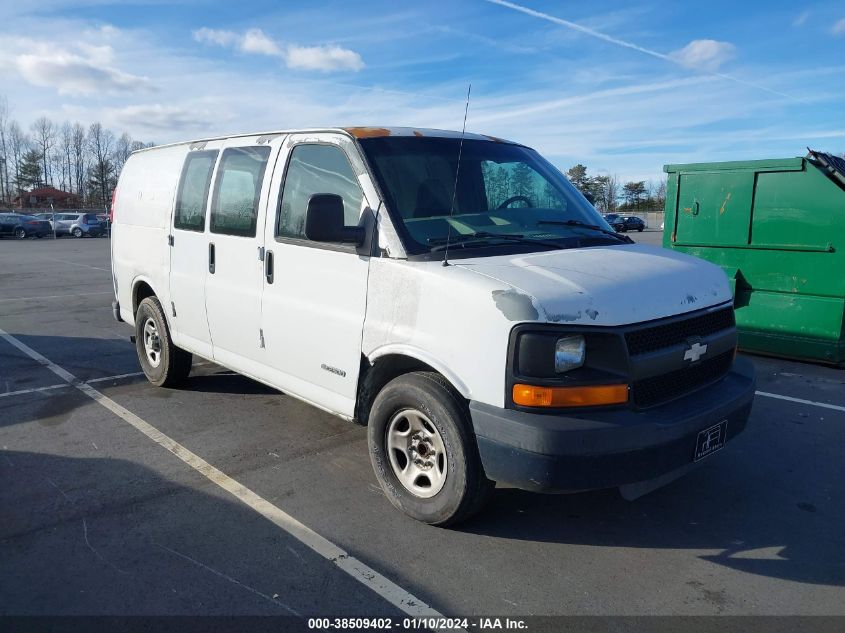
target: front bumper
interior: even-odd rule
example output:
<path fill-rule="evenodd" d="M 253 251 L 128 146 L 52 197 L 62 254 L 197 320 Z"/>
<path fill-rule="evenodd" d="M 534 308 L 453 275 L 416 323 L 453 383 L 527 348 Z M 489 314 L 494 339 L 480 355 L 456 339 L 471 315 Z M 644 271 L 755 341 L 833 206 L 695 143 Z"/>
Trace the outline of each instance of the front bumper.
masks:
<path fill-rule="evenodd" d="M 528 490 L 545 491 L 570 491 L 616 487 L 656 479 L 692 464 L 698 433 L 726 419 L 728 443 L 744 429 L 751 409 L 755 388 L 754 368 L 749 360 L 738 357 L 730 372 L 716 383 L 668 403 L 643 411 L 624 409 L 579 412 L 569 415 L 530 413 L 470 402 L 470 411 L 483 466 L 489 479 Z"/>

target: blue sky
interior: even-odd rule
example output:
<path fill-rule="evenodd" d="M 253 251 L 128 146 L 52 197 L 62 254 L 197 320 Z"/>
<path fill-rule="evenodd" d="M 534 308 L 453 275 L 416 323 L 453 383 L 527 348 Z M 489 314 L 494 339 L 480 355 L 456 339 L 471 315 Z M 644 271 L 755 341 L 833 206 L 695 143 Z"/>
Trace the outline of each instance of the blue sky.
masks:
<path fill-rule="evenodd" d="M 57 120 L 101 121 L 112 129 L 158 143 L 228 133 L 307 126 L 362 125 L 404 125 L 460 129 L 467 84 L 473 82 L 467 130 L 510 138 L 535 147 L 563 169 L 579 161 L 595 173 L 616 173 L 623 179 L 657 180 L 664 163 L 792 156 L 806 153 L 806 147 L 845 152 L 845 2 L 570 2 L 469 0 L 449 2 L 271 2 L 143 1 L 131 2 L 43 0 L 38 3 L 2 0 L 0 7 L 0 81 L 17 120 L 26 125 L 42 114 Z"/>

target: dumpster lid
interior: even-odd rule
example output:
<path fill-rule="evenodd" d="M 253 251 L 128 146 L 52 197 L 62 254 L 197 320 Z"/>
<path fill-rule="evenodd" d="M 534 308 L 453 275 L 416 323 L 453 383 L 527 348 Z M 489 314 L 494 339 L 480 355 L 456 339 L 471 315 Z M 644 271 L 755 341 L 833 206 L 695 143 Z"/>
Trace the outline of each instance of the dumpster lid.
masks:
<path fill-rule="evenodd" d="M 672 164 L 664 165 L 663 170 L 668 173 L 685 172 L 741 171 L 799 171 L 803 169 L 805 160 L 802 156 L 789 158 L 737 161 L 728 161 L 703 163 Z"/>
<path fill-rule="evenodd" d="M 808 160 L 823 171 L 842 188 L 845 189 L 845 159 L 828 153 L 820 152 L 808 148 Z"/>

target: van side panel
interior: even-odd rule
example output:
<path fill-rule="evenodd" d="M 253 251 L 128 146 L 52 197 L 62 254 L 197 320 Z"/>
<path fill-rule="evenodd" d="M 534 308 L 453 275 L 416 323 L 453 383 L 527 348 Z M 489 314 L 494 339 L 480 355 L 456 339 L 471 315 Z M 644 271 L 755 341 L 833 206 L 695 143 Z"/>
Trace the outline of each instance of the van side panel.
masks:
<path fill-rule="evenodd" d="M 148 283 L 165 307 L 169 304 L 169 249 L 168 240 L 170 220 L 181 167 L 188 150 L 187 144 L 145 151 L 131 155 L 121 173 L 117 188 L 112 236 L 112 266 L 121 317 L 129 324 L 134 324 L 133 303 L 133 288 L 139 280 Z"/>

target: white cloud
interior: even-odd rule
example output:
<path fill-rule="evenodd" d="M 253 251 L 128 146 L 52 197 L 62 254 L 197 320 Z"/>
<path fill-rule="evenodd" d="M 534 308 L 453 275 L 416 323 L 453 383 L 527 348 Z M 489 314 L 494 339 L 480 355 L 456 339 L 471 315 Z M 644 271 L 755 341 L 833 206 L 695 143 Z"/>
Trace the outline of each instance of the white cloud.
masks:
<path fill-rule="evenodd" d="M 246 53 L 261 54 L 271 56 L 281 56 L 282 52 L 277 43 L 265 34 L 259 29 L 250 29 L 244 34 L 240 44 L 241 50 Z"/>
<path fill-rule="evenodd" d="M 243 33 L 224 30 L 211 29 L 204 27 L 193 32 L 193 36 L 196 41 L 235 49 L 243 53 L 263 55 L 282 58 L 288 68 L 302 70 L 315 70 L 325 72 L 344 70 L 358 71 L 364 68 L 364 62 L 357 52 L 335 45 L 302 46 L 295 44 L 284 45 L 274 40 L 259 29 L 250 29 Z"/>
<path fill-rule="evenodd" d="M 185 107 L 173 105 L 149 104 L 142 104 L 104 110 L 104 117 L 121 127 L 139 127 L 150 132 L 167 132 L 192 130 L 210 127 L 226 118 L 203 109 Z"/>
<path fill-rule="evenodd" d="M 806 22 L 810 15 L 810 11 L 804 11 L 795 18 L 792 22 L 792 26 L 799 27 L 803 26 Z"/>
<path fill-rule="evenodd" d="M 208 43 L 226 47 L 234 45 L 239 39 L 239 35 L 231 31 L 212 29 L 204 27 L 197 30 L 193 31 L 193 38 L 197 41 L 203 43 Z"/>
<path fill-rule="evenodd" d="M 832 29 L 832 33 L 835 35 L 845 35 L 845 17 L 835 23 Z"/>
<path fill-rule="evenodd" d="M 707 39 L 701 39 L 692 41 L 683 48 L 671 53 L 671 57 L 683 65 L 692 68 L 714 72 L 734 55 L 735 48 L 731 43 Z"/>
<path fill-rule="evenodd" d="M 290 45 L 286 52 L 286 63 L 288 67 L 296 69 L 328 71 L 345 70 L 360 71 L 364 66 L 364 62 L 358 53 L 335 45 L 325 46 L 302 46 Z"/>
<path fill-rule="evenodd" d="M 84 95 L 97 93 L 132 92 L 151 89 L 151 85 L 148 78 L 127 73 L 112 65 L 113 51 L 110 46 L 96 46 L 85 44 L 78 44 L 76 52 L 41 48 L 13 57 L 15 67 L 25 81 L 35 86 L 55 88 L 60 94 L 73 95 Z"/>

